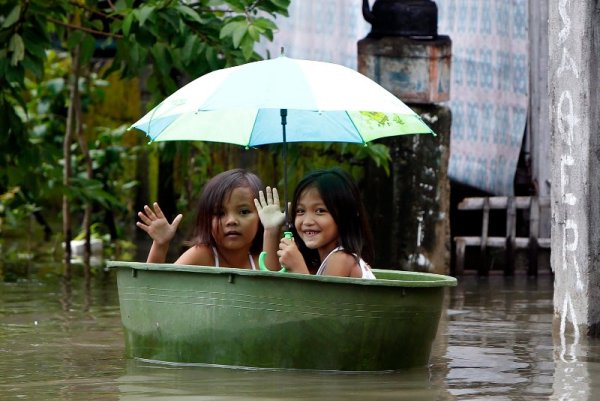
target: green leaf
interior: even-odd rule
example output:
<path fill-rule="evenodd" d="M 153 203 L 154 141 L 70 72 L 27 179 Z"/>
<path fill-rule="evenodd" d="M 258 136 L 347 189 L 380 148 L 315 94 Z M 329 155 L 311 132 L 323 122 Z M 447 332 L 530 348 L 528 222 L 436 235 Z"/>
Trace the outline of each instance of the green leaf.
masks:
<path fill-rule="evenodd" d="M 129 13 L 125 18 L 123 22 L 122 29 L 122 31 L 125 36 L 129 36 L 130 31 L 134 16 L 133 17 L 133 13 Z"/>
<path fill-rule="evenodd" d="M 94 37 L 89 34 L 85 34 L 83 40 L 81 44 L 80 55 L 80 62 L 84 65 L 88 63 L 91 59 L 94 53 L 96 45 L 96 41 Z"/>
<path fill-rule="evenodd" d="M 131 63 L 131 64 L 136 66 L 140 64 L 140 50 L 139 46 L 135 45 L 134 45 L 130 47 L 128 54 L 129 59 Z"/>
<path fill-rule="evenodd" d="M 67 42 L 67 47 L 68 49 L 72 49 L 83 40 L 84 33 L 82 31 L 76 30 L 69 35 Z"/>
<path fill-rule="evenodd" d="M 12 66 L 16 66 L 24 57 L 25 53 L 25 48 L 23 40 L 19 34 L 15 33 L 11 38 L 9 42 L 9 51 L 12 51 L 11 64 Z"/>
<path fill-rule="evenodd" d="M 144 29 L 140 29 L 136 34 L 135 38 L 130 39 L 133 41 L 137 41 L 139 45 L 147 47 L 151 47 L 155 45 L 156 41 L 157 38 L 148 31 L 149 30 Z"/>
<path fill-rule="evenodd" d="M 6 17 L 6 18 L 3 22 L 1 28 L 7 28 L 13 25 L 18 21 L 20 13 L 21 8 L 20 1 L 10 12 Z"/>
<path fill-rule="evenodd" d="M 23 38 L 25 45 L 27 53 L 40 59 L 45 60 L 46 58 L 46 48 L 50 46 L 50 43 L 43 38 L 31 31 L 29 30 L 23 32 Z"/>
<path fill-rule="evenodd" d="M 182 50 L 183 55 L 186 59 L 194 56 L 194 50 L 197 46 L 197 39 L 195 36 L 191 35 L 186 38 L 186 40 Z"/>
<path fill-rule="evenodd" d="M 248 25 L 244 23 L 237 23 L 236 27 L 233 33 L 232 37 L 234 48 L 236 48 L 240 47 L 240 44 L 242 40 L 248 31 Z"/>
<path fill-rule="evenodd" d="M 135 10 L 134 13 L 139 22 L 140 26 L 143 26 L 145 22 L 155 10 L 155 6 L 143 6 L 140 8 Z"/>
<path fill-rule="evenodd" d="M 255 27 L 257 26 L 250 25 L 248 28 L 248 34 L 252 39 L 254 42 L 258 42 L 260 39 L 261 28 Z"/>
<path fill-rule="evenodd" d="M 255 43 L 249 35 L 245 36 L 241 43 L 241 47 L 242 53 L 247 61 L 250 59 L 254 53 L 254 43 Z"/>
<path fill-rule="evenodd" d="M 38 61 L 31 58 L 25 58 L 22 63 L 25 69 L 29 72 L 33 74 L 36 79 L 40 80 L 43 78 L 44 74 L 44 65 L 43 61 Z"/>
<path fill-rule="evenodd" d="M 272 3 L 281 9 L 281 11 L 287 10 L 290 4 L 290 0 L 271 0 L 271 4 Z"/>
<path fill-rule="evenodd" d="M 115 10 L 118 11 L 123 11 L 132 7 L 132 1 L 130 0 L 117 0 L 115 4 Z"/>
<path fill-rule="evenodd" d="M 268 30 L 264 32 L 263 31 L 263 35 L 269 39 L 271 41 L 273 41 L 274 36 L 273 35 L 273 31 L 269 30 Z"/>
<path fill-rule="evenodd" d="M 104 29 L 103 22 L 99 19 L 95 19 L 90 21 L 89 22 L 90 26 L 94 29 L 98 31 L 103 31 Z"/>
<path fill-rule="evenodd" d="M 241 13 L 244 12 L 245 8 L 245 6 L 242 1 L 236 0 L 227 0 L 226 3 L 228 3 L 231 7 L 233 11 Z"/>
<path fill-rule="evenodd" d="M 257 18 L 253 21 L 253 24 L 264 29 L 269 30 L 275 30 L 278 28 L 276 24 L 272 21 L 266 18 L 261 17 Z"/>
<path fill-rule="evenodd" d="M 161 30 L 167 29 L 170 27 L 172 32 L 178 32 L 181 20 L 180 16 L 175 12 L 171 9 L 168 9 L 158 15 L 160 19 L 161 19 L 169 25 L 167 26 L 158 22 L 156 27 L 160 26 Z M 162 34 L 157 30 L 155 33 L 158 36 Z M 181 25 L 184 26 L 186 25 Z"/>
<path fill-rule="evenodd" d="M 217 56 L 214 48 L 212 47 L 208 47 L 205 53 L 206 59 L 211 69 L 214 70 L 218 69 L 219 65 L 218 66 Z"/>
<path fill-rule="evenodd" d="M 20 64 L 19 65 L 15 65 L 11 64 L 6 70 L 6 79 L 10 82 L 12 82 L 18 84 L 19 86 L 23 86 L 25 75 L 24 67 Z"/>
<path fill-rule="evenodd" d="M 229 22 L 224 25 L 221 29 L 219 36 L 220 39 L 222 39 L 233 35 L 234 30 L 236 29 L 236 24 L 234 20 L 233 22 Z"/>
<path fill-rule="evenodd" d="M 387 175 L 389 175 L 389 163 L 391 160 L 389 149 L 385 144 L 370 143 L 368 146 L 361 146 L 361 148 L 356 154 L 357 158 L 360 159 L 364 158 L 366 156 L 370 157 L 375 163 L 379 167 L 383 168 Z"/>
<path fill-rule="evenodd" d="M 288 10 L 289 5 L 291 0 L 266 0 L 260 3 L 260 8 L 274 17 L 276 17 L 276 14 L 279 14 L 285 17 L 289 17 Z"/>
<path fill-rule="evenodd" d="M 151 52 L 155 62 L 155 65 L 162 75 L 168 75 L 170 68 L 169 64 L 167 61 L 167 53 L 165 47 L 157 45 L 152 48 Z"/>
<path fill-rule="evenodd" d="M 8 61 L 6 57 L 7 52 L 6 49 L 2 49 L 1 51 L 0 49 L 0 76 L 4 76 L 6 74 L 6 70 L 8 67 Z"/>
<path fill-rule="evenodd" d="M 192 20 L 202 24 L 204 23 L 202 19 L 198 13 L 193 9 L 187 6 L 183 5 L 177 5 L 176 8 L 179 12 L 179 13 L 184 15 L 188 17 Z"/>

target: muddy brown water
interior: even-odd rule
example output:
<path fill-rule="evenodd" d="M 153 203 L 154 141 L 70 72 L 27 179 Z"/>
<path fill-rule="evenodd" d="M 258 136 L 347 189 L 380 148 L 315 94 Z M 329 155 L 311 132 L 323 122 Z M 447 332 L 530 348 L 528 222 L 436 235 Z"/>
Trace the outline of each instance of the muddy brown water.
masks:
<path fill-rule="evenodd" d="M 460 278 L 458 287 L 447 290 L 446 305 L 433 348 L 429 367 L 396 372 L 360 374 L 287 371 L 242 370 L 193 366 L 162 365 L 127 359 L 124 355 L 124 341 L 120 318 L 115 277 L 110 272 L 106 277 L 96 276 L 89 291 L 77 279 L 67 288 L 56 279 L 23 279 L 16 283 L 0 283 L 0 400 L 284 400 L 501 400 L 600 400 L 600 341 L 552 333 L 553 308 L 552 303 L 553 277 L 549 274 L 540 275 L 539 279 L 467 276 Z"/>

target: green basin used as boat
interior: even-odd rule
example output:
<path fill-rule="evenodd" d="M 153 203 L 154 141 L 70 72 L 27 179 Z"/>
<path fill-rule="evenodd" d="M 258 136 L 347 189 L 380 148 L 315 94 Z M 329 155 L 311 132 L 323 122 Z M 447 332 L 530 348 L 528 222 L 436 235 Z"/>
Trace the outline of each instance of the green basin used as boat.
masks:
<path fill-rule="evenodd" d="M 456 278 L 436 274 L 374 269 L 376 280 L 298 274 L 227 268 L 111 261 L 109 267 L 116 269 L 121 316 L 124 330 L 127 357 L 160 362 L 258 368 L 363 371 L 394 370 L 427 365 L 443 306 L 444 288 L 456 285 Z"/>

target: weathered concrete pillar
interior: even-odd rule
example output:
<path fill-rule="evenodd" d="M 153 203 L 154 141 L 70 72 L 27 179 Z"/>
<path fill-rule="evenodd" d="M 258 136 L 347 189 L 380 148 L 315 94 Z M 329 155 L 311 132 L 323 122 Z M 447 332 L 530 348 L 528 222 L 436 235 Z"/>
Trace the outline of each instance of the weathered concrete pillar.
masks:
<path fill-rule="evenodd" d="M 600 210 L 600 92 L 598 88 L 600 81 L 600 3 L 596 0 L 561 1 L 550 1 L 549 20 L 549 80 L 551 129 L 552 135 L 552 230 L 551 265 L 555 275 L 554 305 L 556 333 L 561 337 L 561 344 L 576 345 L 580 335 L 598 336 L 600 332 Z"/>
<path fill-rule="evenodd" d="M 378 83 L 405 102 L 427 122 L 438 135 L 410 135 L 382 140 L 390 149 L 392 160 L 389 176 L 373 166 L 368 167 L 365 196 L 371 215 L 376 243 L 375 267 L 436 272 L 434 273 L 449 274 L 450 251 L 449 205 L 450 193 L 448 176 L 449 144 L 451 115 L 449 109 L 439 103 L 449 99 L 451 44 L 449 37 L 436 35 L 427 39 L 398 36 L 368 37 L 358 42 L 358 70 Z"/>

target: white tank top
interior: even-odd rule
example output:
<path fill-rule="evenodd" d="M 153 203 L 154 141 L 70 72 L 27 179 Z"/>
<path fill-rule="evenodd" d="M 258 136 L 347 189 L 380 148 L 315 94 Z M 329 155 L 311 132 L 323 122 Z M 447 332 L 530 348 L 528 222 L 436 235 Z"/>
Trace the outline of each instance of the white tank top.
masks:
<path fill-rule="evenodd" d="M 215 263 L 215 267 L 220 267 L 219 257 L 217 249 L 214 247 L 212 247 Z M 253 259 L 251 254 L 249 252 L 249 257 L 250 265 L 252 270 L 257 270 Z"/>
<path fill-rule="evenodd" d="M 376 278 L 366 262 L 362 258 L 358 258 L 358 263 L 362 273 L 362 277 L 360 278 L 367 279 L 376 279 Z M 336 252 L 341 251 L 345 248 L 339 246 L 331 251 L 322 262 L 316 274 L 317 275 L 324 275 L 324 271 L 326 267 L 329 257 Z M 357 258 L 356 254 L 353 254 L 354 257 Z"/>

